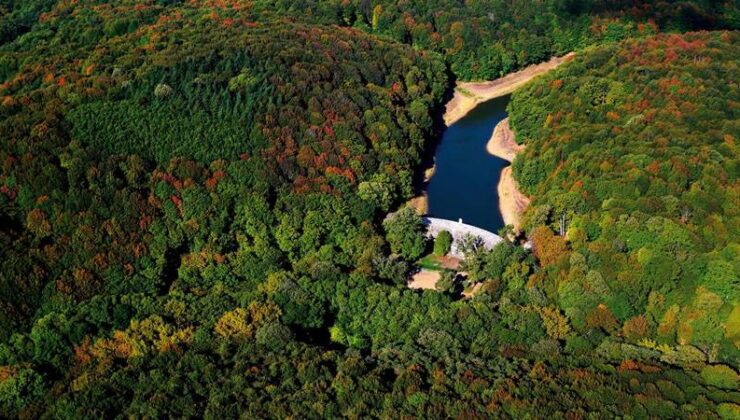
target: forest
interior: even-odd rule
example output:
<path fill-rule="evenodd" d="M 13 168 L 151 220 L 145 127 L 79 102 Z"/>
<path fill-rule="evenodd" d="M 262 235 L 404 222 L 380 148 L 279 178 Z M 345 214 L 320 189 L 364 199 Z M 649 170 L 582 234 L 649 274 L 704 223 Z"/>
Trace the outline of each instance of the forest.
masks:
<path fill-rule="evenodd" d="M 281 418 L 385 417 L 731 418 L 740 418 L 739 196 L 737 140 L 740 136 L 738 72 L 740 12 L 733 1 L 670 1 L 654 2 L 571 0 L 459 1 L 35 0 L 0 0 L 0 418 L 222 417 Z M 405 209 L 385 218 L 416 193 L 419 165 L 442 131 L 441 113 L 456 80 L 490 79 L 575 49 L 575 61 L 515 92 L 510 107 L 511 123 L 526 151 L 514 161 L 514 173 L 523 190 L 535 198 L 524 223 L 535 252 L 505 242 L 491 250 L 470 248 L 463 263 L 469 278 L 483 283 L 482 293 L 465 300 L 454 290 L 414 292 L 405 283 L 420 254 L 450 247 L 426 240 L 419 215 Z"/>
<path fill-rule="evenodd" d="M 541 241 L 543 274 L 539 279 L 576 327 L 598 322 L 605 330 L 623 324 L 623 333 L 634 340 L 657 338 L 658 343 L 694 345 L 716 358 L 738 363 L 740 336 L 737 305 L 740 280 L 738 245 L 738 167 L 740 161 L 735 140 L 740 134 L 740 91 L 732 76 L 740 71 L 737 33 L 724 32 L 663 35 L 594 49 L 568 66 L 549 74 L 516 94 L 510 106 L 512 126 L 528 147 L 527 152 L 514 162 L 514 172 L 521 185 L 535 198 L 527 223 L 537 233 L 532 239 Z M 556 232 L 561 216 L 567 222 L 567 247 L 554 247 L 545 226 Z"/>

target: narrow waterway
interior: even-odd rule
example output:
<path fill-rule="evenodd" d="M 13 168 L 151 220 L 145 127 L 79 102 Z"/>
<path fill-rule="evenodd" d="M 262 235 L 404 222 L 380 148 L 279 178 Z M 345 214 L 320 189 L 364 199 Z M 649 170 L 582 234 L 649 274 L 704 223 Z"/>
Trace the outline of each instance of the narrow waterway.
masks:
<path fill-rule="evenodd" d="M 486 152 L 486 145 L 491 136 L 496 125 L 507 116 L 506 109 L 510 96 L 504 96 L 480 104 L 461 119 L 446 129 L 435 152 L 435 172 L 427 186 L 429 214 L 435 217 L 453 220 L 462 218 L 464 222 L 495 233 L 504 226 L 499 206 L 497 187 L 502 169 L 510 163 Z"/>

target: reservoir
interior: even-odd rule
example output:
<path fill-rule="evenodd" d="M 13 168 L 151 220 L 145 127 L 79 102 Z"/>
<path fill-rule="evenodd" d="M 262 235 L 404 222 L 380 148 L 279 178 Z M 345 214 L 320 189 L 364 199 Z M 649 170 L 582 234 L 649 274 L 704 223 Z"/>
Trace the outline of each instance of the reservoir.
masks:
<path fill-rule="evenodd" d="M 509 165 L 509 162 L 489 154 L 486 150 L 486 145 L 491 137 L 496 125 L 507 116 L 506 109 L 509 99 L 509 95 L 487 101 L 477 106 L 464 117 L 453 124 L 445 130 L 435 152 L 435 171 L 427 186 L 429 211 L 430 216 L 457 221 L 461 217 L 465 223 L 496 233 L 504 225 L 499 206 L 497 187 L 502 169 Z"/>

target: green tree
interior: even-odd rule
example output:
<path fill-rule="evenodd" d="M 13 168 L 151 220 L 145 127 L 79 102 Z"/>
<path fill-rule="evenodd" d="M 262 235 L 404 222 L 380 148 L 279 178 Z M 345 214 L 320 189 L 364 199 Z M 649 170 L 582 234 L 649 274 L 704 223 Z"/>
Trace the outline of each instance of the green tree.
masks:
<path fill-rule="evenodd" d="M 453 237 L 449 231 L 444 230 L 439 232 L 434 240 L 434 254 L 438 256 L 444 256 L 450 251 L 453 240 Z"/>
<path fill-rule="evenodd" d="M 394 199 L 394 187 L 387 175 L 383 174 L 375 174 L 371 180 L 361 182 L 358 186 L 358 194 L 362 199 L 371 203 L 383 211 L 387 211 Z"/>
<path fill-rule="evenodd" d="M 456 282 L 457 274 L 454 272 L 445 270 L 440 273 L 440 277 L 435 285 L 435 289 L 440 292 L 450 293 L 454 292 L 456 286 Z"/>
<path fill-rule="evenodd" d="M 33 369 L 23 368 L 17 369 L 4 366 L 0 368 L 0 410 L 6 415 L 11 416 L 23 408 L 38 401 L 45 394 L 44 382 L 42 376 Z"/>
<path fill-rule="evenodd" d="M 728 366 L 724 365 L 707 365 L 701 371 L 701 377 L 709 384 L 721 388 L 733 390 L 737 390 L 738 386 L 740 383 L 740 376 L 735 370 Z"/>
<path fill-rule="evenodd" d="M 386 238 L 391 247 L 391 251 L 400 255 L 407 260 L 414 260 L 423 254 L 426 248 L 426 244 L 425 227 L 421 218 L 412 207 L 405 207 L 383 222 L 386 233 Z"/>

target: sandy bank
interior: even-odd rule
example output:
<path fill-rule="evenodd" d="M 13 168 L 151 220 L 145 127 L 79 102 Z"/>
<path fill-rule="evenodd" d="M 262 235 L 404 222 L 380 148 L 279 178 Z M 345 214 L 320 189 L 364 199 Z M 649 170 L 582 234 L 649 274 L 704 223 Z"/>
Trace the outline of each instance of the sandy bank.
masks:
<path fill-rule="evenodd" d="M 515 231 L 520 231 L 521 225 L 521 218 L 523 213 L 529 204 L 530 199 L 520 192 L 517 181 L 514 179 L 511 166 L 508 166 L 502 170 L 497 188 L 499 199 L 499 206 L 504 224 L 514 226 Z M 511 162 L 517 154 L 523 150 L 525 146 L 517 144 L 514 133 L 509 124 L 509 119 L 505 118 L 495 128 L 493 134 L 486 147 L 487 152 L 502 159 Z"/>
<path fill-rule="evenodd" d="M 512 162 L 517 153 L 524 149 L 525 147 L 516 143 L 514 134 L 510 127 L 508 118 L 504 118 L 495 128 L 493 134 L 486 146 L 487 151 L 491 154 L 507 161 Z"/>
<path fill-rule="evenodd" d="M 537 76 L 555 68 L 561 64 L 571 60 L 576 54 L 570 53 L 564 56 L 553 58 L 546 62 L 528 67 L 524 69 L 493 81 L 479 82 L 458 82 L 455 88 L 453 98 L 447 103 L 444 118 L 445 124 L 449 126 L 464 116 L 478 104 L 485 101 L 512 93 L 515 89 Z"/>
<path fill-rule="evenodd" d="M 420 194 L 414 197 L 407 201 L 404 207 L 408 206 L 414 208 L 419 215 L 427 215 L 429 206 L 428 203 L 428 195 L 425 191 Z"/>
<path fill-rule="evenodd" d="M 554 58 L 545 63 L 529 67 L 521 71 L 491 82 L 479 83 L 464 83 L 457 86 L 454 97 L 464 97 L 453 104 L 455 98 L 450 102 L 445 115 L 445 120 L 448 125 L 460 118 L 478 103 L 513 92 L 517 88 L 537 76 L 543 74 L 572 59 L 576 54 L 570 53 L 562 57 Z M 503 168 L 497 187 L 500 211 L 505 224 L 514 226 L 515 231 L 519 232 L 521 228 L 521 218 L 531 200 L 520 191 L 517 181 L 514 179 L 511 166 Z M 524 149 L 523 145 L 517 144 L 514 133 L 510 126 L 508 117 L 497 124 L 486 148 L 487 152 L 502 159 L 512 162 L 517 154 Z"/>
<path fill-rule="evenodd" d="M 502 170 L 497 189 L 499 197 L 499 205 L 503 220 L 506 225 L 513 225 L 516 232 L 521 230 L 521 216 L 530 203 L 530 199 L 520 192 L 518 184 L 514 178 L 511 169 L 511 165 Z"/>
<path fill-rule="evenodd" d="M 406 202 L 406 206 L 412 207 L 416 209 L 418 214 L 422 215 L 426 215 L 428 212 L 428 196 L 426 188 L 430 180 L 434 174 L 436 170 L 436 162 L 433 162 L 431 166 L 425 169 L 424 173 L 423 186 L 423 190 L 417 195 L 412 198 Z"/>

